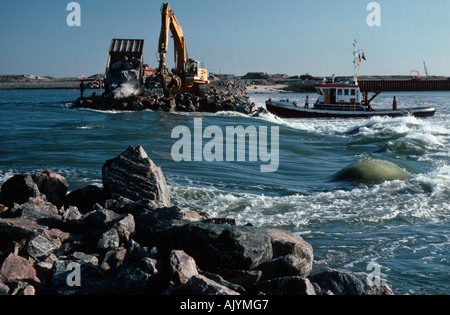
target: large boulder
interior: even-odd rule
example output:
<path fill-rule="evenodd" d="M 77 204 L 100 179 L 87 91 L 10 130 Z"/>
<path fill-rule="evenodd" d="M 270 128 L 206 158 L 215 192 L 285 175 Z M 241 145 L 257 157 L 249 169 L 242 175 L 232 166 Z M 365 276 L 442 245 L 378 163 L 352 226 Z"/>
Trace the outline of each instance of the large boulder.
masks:
<path fill-rule="evenodd" d="M 21 204 L 25 203 L 31 198 L 38 197 L 41 195 L 38 187 L 30 175 L 22 174 L 18 174 L 9 179 L 2 185 L 1 190 L 1 203 L 8 207 L 13 207 L 14 203 Z"/>
<path fill-rule="evenodd" d="M 23 281 L 28 282 L 32 284 L 39 284 L 40 282 L 36 275 L 36 271 L 29 261 L 23 257 L 11 253 L 5 260 L 2 265 L 0 271 L 0 278 L 3 278 L 3 281 L 7 283 L 14 282 Z"/>
<path fill-rule="evenodd" d="M 270 234 L 269 230 L 250 226 L 236 226 L 225 224 L 218 224 L 203 222 L 193 222 L 182 227 L 176 232 L 177 245 L 188 254 L 193 257 L 200 268 L 205 270 L 212 271 L 222 268 L 238 269 L 243 270 L 250 270 L 267 261 L 272 258 L 272 250 Z"/>
<path fill-rule="evenodd" d="M 63 206 L 65 196 L 66 196 L 69 186 L 65 178 L 57 173 L 46 171 L 42 173 L 37 173 L 33 174 L 32 179 L 37 185 L 40 192 L 45 195 L 47 200 L 59 208 Z"/>
<path fill-rule="evenodd" d="M 60 217 L 58 210 L 56 206 L 40 197 L 30 198 L 26 203 L 20 204 L 16 204 L 11 210 L 11 212 L 17 215 L 34 219 L 47 219 L 62 220 L 62 217 Z"/>
<path fill-rule="evenodd" d="M 178 234 L 176 228 L 192 222 L 202 221 L 208 218 L 206 214 L 194 211 L 182 211 L 177 205 L 169 208 L 143 209 L 134 211 L 134 214 L 136 222 L 136 237 L 139 241 L 141 243 L 146 246 L 167 243 L 174 232 Z"/>
<path fill-rule="evenodd" d="M 160 202 L 166 206 L 170 206 L 170 194 L 161 168 L 154 164 L 141 146 L 137 147 L 130 146 L 128 149 L 117 157 L 106 162 L 103 167 L 102 172 L 103 183 L 105 191 L 110 198 L 117 199 L 121 196 L 135 201 L 143 199 L 148 199 Z"/>
<path fill-rule="evenodd" d="M 300 236 L 284 230 L 274 229 L 270 229 L 272 247 L 273 251 L 273 259 L 258 266 L 257 269 L 263 271 L 262 280 L 272 279 L 282 277 L 295 276 L 304 277 L 308 276 L 312 269 L 313 261 L 313 250 L 311 245 L 303 240 Z"/>
<path fill-rule="evenodd" d="M 89 186 L 73 191 L 66 195 L 64 199 L 64 205 L 66 209 L 72 206 L 77 207 L 79 211 L 84 213 L 88 212 L 92 210 L 94 205 L 98 203 L 100 204 L 104 202 L 106 198 L 102 188 L 94 185 L 89 185 Z"/>

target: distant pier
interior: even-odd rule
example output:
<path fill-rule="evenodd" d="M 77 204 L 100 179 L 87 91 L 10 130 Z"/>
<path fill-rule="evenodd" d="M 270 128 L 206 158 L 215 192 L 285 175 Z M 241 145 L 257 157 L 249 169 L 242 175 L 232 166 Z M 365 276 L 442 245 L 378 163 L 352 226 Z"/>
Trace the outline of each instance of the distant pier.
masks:
<path fill-rule="evenodd" d="M 360 76 L 358 80 L 361 90 L 367 89 L 385 92 L 394 91 L 450 91 L 450 77 L 442 77 L 432 76 L 415 78 L 408 76 Z"/>

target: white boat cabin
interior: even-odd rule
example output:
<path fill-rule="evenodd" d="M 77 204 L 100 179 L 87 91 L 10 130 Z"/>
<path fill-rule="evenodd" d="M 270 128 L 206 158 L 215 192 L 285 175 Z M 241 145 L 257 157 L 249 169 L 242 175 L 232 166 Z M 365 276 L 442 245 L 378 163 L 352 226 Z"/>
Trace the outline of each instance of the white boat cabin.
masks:
<path fill-rule="evenodd" d="M 360 105 L 363 97 L 358 85 L 348 83 L 348 84 L 340 82 L 338 83 L 316 84 L 315 87 L 319 95 L 319 97 L 316 104 L 321 105 L 352 105 L 350 106 Z"/>

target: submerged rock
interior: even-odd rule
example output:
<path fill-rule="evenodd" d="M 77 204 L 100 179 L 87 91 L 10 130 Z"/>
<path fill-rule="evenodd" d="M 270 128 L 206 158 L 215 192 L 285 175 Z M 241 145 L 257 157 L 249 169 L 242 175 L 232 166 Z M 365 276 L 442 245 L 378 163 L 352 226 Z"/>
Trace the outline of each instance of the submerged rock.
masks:
<path fill-rule="evenodd" d="M 348 167 L 347 167 L 335 174 L 334 179 L 341 181 L 352 181 L 369 184 L 374 183 L 380 183 L 385 181 L 402 180 L 409 178 L 411 174 L 405 170 L 390 162 L 386 161 L 368 158 L 365 158 Z"/>

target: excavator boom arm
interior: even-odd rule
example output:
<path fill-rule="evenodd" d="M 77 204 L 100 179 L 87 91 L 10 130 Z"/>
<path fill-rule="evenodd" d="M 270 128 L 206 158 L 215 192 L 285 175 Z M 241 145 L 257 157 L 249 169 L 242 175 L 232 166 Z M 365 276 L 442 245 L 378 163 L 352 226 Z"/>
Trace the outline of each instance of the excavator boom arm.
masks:
<path fill-rule="evenodd" d="M 177 69 L 177 74 L 180 75 L 184 68 L 185 63 L 187 58 L 186 52 L 185 39 L 182 28 L 178 22 L 173 12 L 170 8 L 170 4 L 167 3 L 163 5 L 161 12 L 162 16 L 161 30 L 159 42 L 160 67 L 165 66 L 165 54 L 167 53 L 169 38 L 169 29 L 173 37 L 174 43 L 174 47 L 175 61 Z"/>

